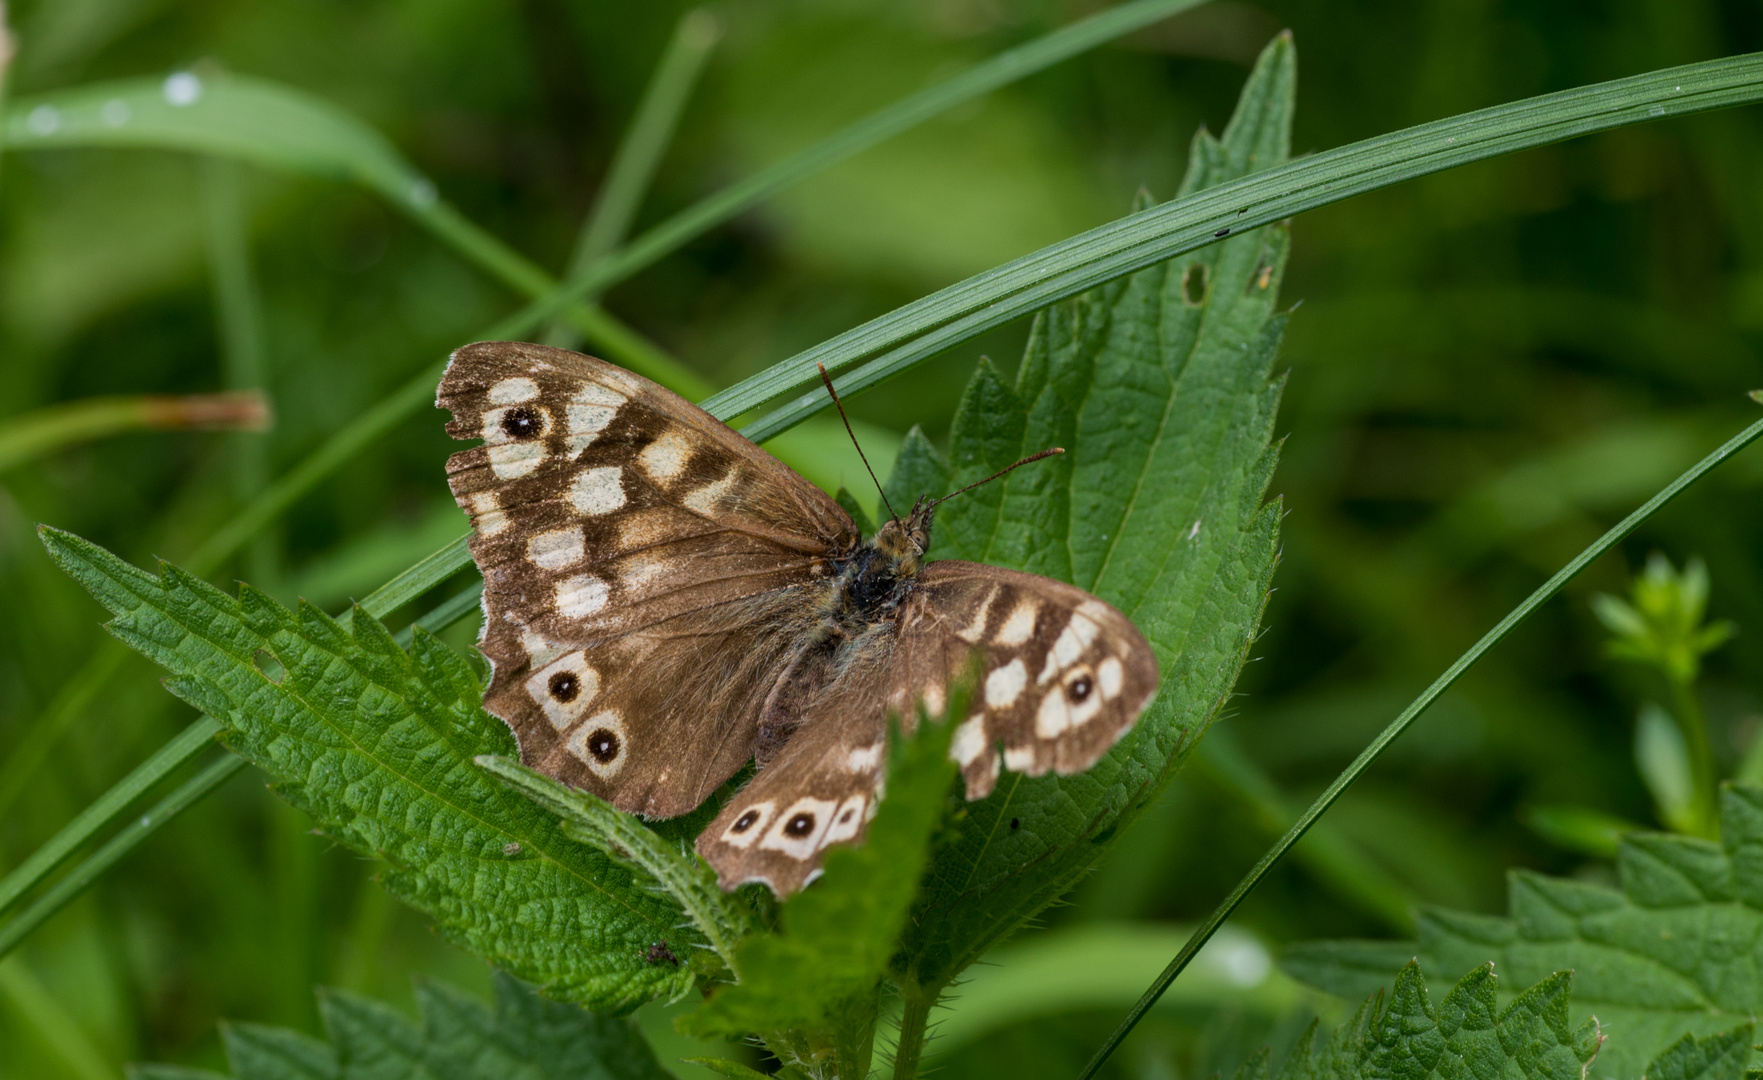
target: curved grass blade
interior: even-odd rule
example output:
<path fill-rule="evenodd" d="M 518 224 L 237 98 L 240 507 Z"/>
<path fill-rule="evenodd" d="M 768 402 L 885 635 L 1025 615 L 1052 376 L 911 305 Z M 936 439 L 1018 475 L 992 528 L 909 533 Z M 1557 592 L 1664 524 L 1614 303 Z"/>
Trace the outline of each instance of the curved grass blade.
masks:
<path fill-rule="evenodd" d="M 739 415 L 818 381 L 817 363 L 839 372 L 867 355 L 875 357 L 834 382 L 843 396 L 879 383 L 972 336 L 1143 267 L 1201 248 L 1229 235 L 1406 180 L 1507 153 L 1632 124 L 1763 100 L 1763 54 L 1756 53 L 1652 72 L 1467 113 L 1336 148 L 1162 204 L 1045 248 L 917 300 L 779 363 L 703 403 L 718 416 Z M 827 399 L 816 391 L 802 396 L 743 429 L 748 437 L 760 441 L 822 409 Z"/>
<path fill-rule="evenodd" d="M 1675 497 L 1727 459 L 1763 435 L 1763 420 L 1757 421 L 1716 449 L 1604 534 L 1549 579 L 1466 652 L 1376 737 L 1315 801 L 1197 929 L 1080 1074 L 1079 1080 L 1093 1078 L 1108 1058 L 1266 873 L 1395 739 L 1469 668 L 1593 561 L 1612 548 Z"/>
<path fill-rule="evenodd" d="M 0 470 L 9 469 L 74 445 L 132 431 L 197 429 L 263 431 L 270 423 L 269 403 L 259 391 L 178 396 L 151 395 L 95 397 L 42 408 L 0 421 Z"/>
<path fill-rule="evenodd" d="M 624 241 L 704 65 L 721 34 L 721 27 L 707 8 L 693 8 L 681 17 L 623 139 L 619 144 L 581 232 L 565 279 L 572 280 L 585 274 Z M 555 324 L 547 334 L 547 343 L 568 347 L 576 345 L 576 336 L 566 324 Z"/>
<path fill-rule="evenodd" d="M 248 763 L 244 759 L 229 753 L 180 786 L 96 851 L 16 917 L 0 927 L 0 957 L 4 957 L 35 929 L 79 895 L 113 865 L 166 823 L 213 790 Z M 198 747 L 209 744 L 217 723 L 204 717 L 172 742 L 178 745 L 207 723 L 209 730 L 201 732 Z M 154 760 L 166 755 L 174 744 L 169 744 Z"/>

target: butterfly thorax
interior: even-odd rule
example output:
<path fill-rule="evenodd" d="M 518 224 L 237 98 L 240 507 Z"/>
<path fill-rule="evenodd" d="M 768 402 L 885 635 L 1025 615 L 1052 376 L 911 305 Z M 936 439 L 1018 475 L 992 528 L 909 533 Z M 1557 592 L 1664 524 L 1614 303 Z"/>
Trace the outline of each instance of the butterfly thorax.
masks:
<path fill-rule="evenodd" d="M 867 542 L 859 546 L 843 568 L 838 585 L 841 621 L 856 623 L 855 629 L 892 619 L 911 591 L 915 580 L 924 565 L 923 555 L 928 545 L 932 506 L 922 498 L 904 523 L 892 518 Z"/>

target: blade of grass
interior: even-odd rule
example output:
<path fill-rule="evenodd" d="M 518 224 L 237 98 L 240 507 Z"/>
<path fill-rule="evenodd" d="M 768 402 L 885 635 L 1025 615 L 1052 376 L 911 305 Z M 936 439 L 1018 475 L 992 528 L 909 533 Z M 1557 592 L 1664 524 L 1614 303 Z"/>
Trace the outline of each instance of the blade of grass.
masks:
<path fill-rule="evenodd" d="M 0 422 L 0 470 L 12 468 L 78 444 L 132 431 L 196 429 L 219 430 L 260 430 L 269 424 L 269 406 L 259 391 L 181 396 L 144 395 L 90 398 L 42 408 Z"/>
<path fill-rule="evenodd" d="M 268 348 L 264 338 L 259 291 L 251 268 L 248 220 L 237 161 L 210 156 L 202 162 L 204 228 L 224 377 L 228 387 L 235 391 L 251 391 L 267 397 Z M 242 502 L 255 496 L 265 487 L 270 477 L 264 437 L 248 434 L 235 437 L 233 472 L 235 493 Z M 272 537 L 262 535 L 252 546 L 246 563 L 249 576 L 262 587 L 271 588 L 279 575 L 276 544 Z"/>
<path fill-rule="evenodd" d="M 72 821 L 4 878 L 0 880 L 0 914 L 8 911 L 32 888 L 145 791 L 211 743 L 220 725 L 210 718 L 202 717 L 174 738 L 83 811 Z"/>
<path fill-rule="evenodd" d="M 20 1022 L 13 1029 L 32 1032 L 43 1049 L 63 1063 L 64 1075 L 85 1080 L 112 1080 L 115 1075 L 109 1062 L 78 1023 L 42 985 L 19 958 L 0 959 L 0 998 L 5 999 Z"/>
<path fill-rule="evenodd" d="M 1384 729 L 1311 805 L 1197 929 L 1080 1074 L 1079 1080 L 1092 1078 L 1118 1046 L 1266 873 L 1395 739 L 1470 667 L 1590 564 L 1620 542 L 1666 504 L 1721 463 L 1763 435 L 1763 420 L 1757 421 L 1716 449 L 1604 534 L 1549 579 L 1470 648 Z"/>
<path fill-rule="evenodd" d="M 32 932 L 79 895 L 119 860 L 162 826 L 213 790 L 248 763 L 242 758 L 229 753 L 181 785 L 84 860 L 16 917 L 0 927 L 0 957 L 4 957 Z M 212 726 L 204 736 L 205 742 L 219 726 L 205 717 L 186 731 L 186 735 L 205 722 Z"/>
<path fill-rule="evenodd" d="M 800 181 L 954 108 L 1105 43 L 1200 4 L 1204 0 L 1136 0 L 1103 11 L 1000 54 L 957 75 L 900 100 L 765 169 L 697 203 L 647 231 L 629 245 L 572 278 L 561 290 L 534 303 L 516 317 L 525 325 L 538 325 L 570 301 L 595 296 L 651 265 L 710 230 L 738 216 Z"/>
<path fill-rule="evenodd" d="M 818 386 L 817 363 L 839 372 L 865 356 L 878 355 L 835 382 L 841 396 L 870 387 L 976 334 L 1133 271 L 1209 245 L 1224 236 L 1420 176 L 1500 155 L 1627 125 L 1763 100 L 1763 55 L 1757 53 L 1678 67 L 1537 97 L 1424 124 L 1320 153 L 1171 201 L 1047 247 L 915 301 L 779 363 L 702 403 L 719 416 L 739 415 L 803 387 Z M 760 441 L 820 410 L 829 399 L 816 388 L 743 429 L 747 437 Z"/>
<path fill-rule="evenodd" d="M 625 135 L 618 147 L 581 232 L 565 278 L 577 279 L 623 242 L 662 157 L 670 145 L 680 117 L 708 57 L 722 31 L 709 10 L 698 8 L 687 11 L 679 20 Z M 580 339 L 566 323 L 554 323 L 546 335 L 546 343 L 574 348 Z"/>

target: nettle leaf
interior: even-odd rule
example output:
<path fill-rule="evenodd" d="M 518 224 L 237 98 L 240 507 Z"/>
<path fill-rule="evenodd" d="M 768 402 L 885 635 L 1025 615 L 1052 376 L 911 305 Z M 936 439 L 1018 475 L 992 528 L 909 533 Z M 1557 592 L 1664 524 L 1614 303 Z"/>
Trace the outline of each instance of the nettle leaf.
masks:
<path fill-rule="evenodd" d="M 950 804 L 956 770 L 948 755 L 951 725 L 922 718 L 913 737 L 891 736 L 885 794 L 862 846 L 834 849 L 826 859 L 824 876 L 781 907 L 779 931 L 750 935 L 738 949 L 739 984 L 719 989 L 691 1018 L 691 1027 L 702 1036 L 793 1030 L 808 1033 L 807 1051 L 834 1050 L 843 1063 L 868 1061 L 879 987 L 887 972 L 929 858 L 933 837 Z M 946 715 L 964 716 L 970 690 L 958 686 L 951 694 Z"/>
<path fill-rule="evenodd" d="M 1417 942 L 1324 942 L 1291 948 L 1281 963 L 1294 977 L 1328 991 L 1356 996 L 1372 981 L 1387 978 L 1395 956 L 1418 956 L 1425 965 L 1449 969 L 1490 962 L 1517 981 L 1531 980 L 1550 970 L 1570 968 L 1576 972 L 1575 1010 L 1582 1015 L 1596 1015 L 1611 1035 L 1595 1066 L 1595 1075 L 1629 1080 L 1687 1035 L 1709 1037 L 1747 1023 L 1763 1012 L 1763 788 L 1731 784 L 1722 791 L 1722 843 L 1667 833 L 1635 833 L 1623 838 L 1617 860 L 1621 890 L 1517 870 L 1510 875 L 1509 918 L 1433 909 L 1421 911 Z M 1746 1063 L 1758 1063 L 1748 1049 Z"/>
<path fill-rule="evenodd" d="M 235 1080 L 403 1080 L 421 1077 L 445 1077 L 451 1080 L 670 1080 L 632 1021 L 594 1014 L 540 997 L 534 989 L 500 973 L 495 977 L 493 1007 L 453 987 L 422 980 L 415 986 L 420 1024 L 381 1002 L 339 991 L 321 991 L 320 1012 L 329 1043 L 288 1030 L 254 1025 L 227 1026 L 222 1033 Z M 143 1077 L 170 1075 L 156 1066 L 136 1070 Z"/>
<path fill-rule="evenodd" d="M 1129 736 L 1093 769 L 1073 777 L 1005 775 L 993 796 L 970 807 L 958 842 L 936 858 L 908 945 L 910 976 L 929 989 L 940 986 L 982 951 L 1068 888 L 1155 792 L 1226 701 L 1254 638 L 1275 566 L 1278 508 L 1262 502 L 1277 457 L 1272 432 L 1282 383 L 1270 374 L 1286 320 L 1275 305 L 1290 236 L 1284 224 L 1254 230 L 1057 305 L 1038 315 L 1015 382 L 983 361 L 959 404 L 946 462 L 917 431 L 907 437 L 889 486 L 896 507 L 975 481 L 1049 445 L 1068 451 L 952 501 L 938 513 L 931 557 L 970 559 L 1058 577 L 1094 592 L 1126 612 L 1155 647 L 1163 675 L 1162 691 Z M 1286 160 L 1295 86 L 1294 46 L 1283 35 L 1262 54 L 1222 139 L 1197 135 L 1182 195 Z"/>
<path fill-rule="evenodd" d="M 481 684 L 466 660 L 419 629 L 410 652 L 403 651 L 379 622 L 357 608 L 348 627 L 305 603 L 294 613 L 247 584 L 237 600 L 166 563 L 150 574 L 73 535 L 46 528 L 40 531 L 52 558 L 117 616 L 107 627 L 116 637 L 173 673 L 166 686 L 223 725 L 222 741 L 273 776 L 277 792 L 312 815 L 329 836 L 389 863 L 382 880 L 394 894 L 431 915 L 445 934 L 466 949 L 545 987 L 550 994 L 604 1010 L 628 1010 L 660 994 L 672 996 L 691 983 L 692 970 L 646 960 L 655 940 L 680 940 L 683 912 L 669 899 L 642 888 L 626 867 L 566 835 L 555 817 L 508 789 L 472 762 L 478 754 L 514 754 L 513 736 L 480 708 Z"/>
<path fill-rule="evenodd" d="M 1517 995 L 1503 1011 L 1498 1008 L 1495 977 L 1490 965 L 1478 968 L 1462 979 L 1436 1007 L 1432 1005 L 1417 963 L 1409 963 L 1398 975 L 1386 999 L 1381 991 L 1318 1049 L 1313 1032 L 1300 1041 L 1277 1072 L 1271 1070 L 1265 1053 L 1238 1070 L 1237 1080 L 1472 1080 L 1582 1080 L 1587 1066 L 1597 1056 L 1603 1036 L 1595 1021 L 1571 1026 L 1568 1001 L 1571 972 L 1555 972 Z"/>

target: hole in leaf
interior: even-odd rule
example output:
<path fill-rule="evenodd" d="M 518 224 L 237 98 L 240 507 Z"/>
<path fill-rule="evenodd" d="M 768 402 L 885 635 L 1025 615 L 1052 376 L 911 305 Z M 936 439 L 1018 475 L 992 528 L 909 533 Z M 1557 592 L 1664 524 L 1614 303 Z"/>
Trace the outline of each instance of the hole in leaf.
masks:
<path fill-rule="evenodd" d="M 259 649 L 253 653 L 253 662 L 258 671 L 270 681 L 278 685 L 282 683 L 288 673 L 285 667 L 269 650 Z"/>
<path fill-rule="evenodd" d="M 1207 267 L 1203 264 L 1188 264 L 1183 273 L 1182 292 L 1184 303 L 1191 307 L 1199 307 L 1204 303 L 1209 285 Z"/>

